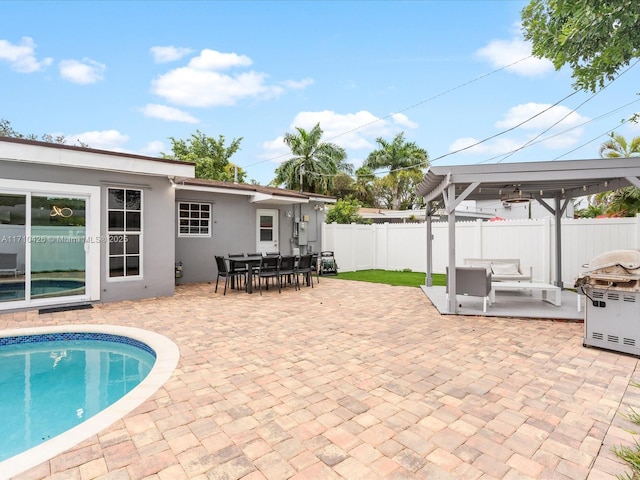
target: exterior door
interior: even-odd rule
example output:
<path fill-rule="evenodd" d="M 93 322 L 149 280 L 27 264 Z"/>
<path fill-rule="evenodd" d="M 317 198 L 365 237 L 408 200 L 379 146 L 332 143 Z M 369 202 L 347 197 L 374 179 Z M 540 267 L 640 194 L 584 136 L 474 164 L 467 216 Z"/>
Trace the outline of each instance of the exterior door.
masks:
<path fill-rule="evenodd" d="M 256 247 L 258 251 L 264 254 L 268 252 L 276 252 L 280 251 L 278 232 L 278 210 L 270 209 L 258 209 L 256 222 L 257 226 L 257 233 L 256 237 L 257 241 Z"/>
<path fill-rule="evenodd" d="M 100 187 L 52 184 L 15 180 L 10 187 L 0 184 L 0 310 L 32 305 L 39 306 L 59 304 L 71 301 L 99 300 L 100 296 L 100 247 L 102 240 L 100 234 Z"/>

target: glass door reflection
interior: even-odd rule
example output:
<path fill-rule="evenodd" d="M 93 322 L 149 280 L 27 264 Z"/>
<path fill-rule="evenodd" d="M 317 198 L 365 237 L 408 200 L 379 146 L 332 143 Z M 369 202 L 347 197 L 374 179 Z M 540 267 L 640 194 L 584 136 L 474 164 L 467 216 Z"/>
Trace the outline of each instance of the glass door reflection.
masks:
<path fill-rule="evenodd" d="M 30 267 L 31 277 L 30 294 L 32 299 L 79 295 L 84 295 L 86 291 L 86 252 L 85 248 L 86 198 L 79 198 L 60 196 L 31 196 L 31 234 L 29 240 L 31 251 L 31 263 Z"/>
<path fill-rule="evenodd" d="M 25 263 L 27 238 L 26 233 L 26 214 L 27 196 L 16 194 L 0 194 L 0 302 L 20 301 L 25 299 Z"/>

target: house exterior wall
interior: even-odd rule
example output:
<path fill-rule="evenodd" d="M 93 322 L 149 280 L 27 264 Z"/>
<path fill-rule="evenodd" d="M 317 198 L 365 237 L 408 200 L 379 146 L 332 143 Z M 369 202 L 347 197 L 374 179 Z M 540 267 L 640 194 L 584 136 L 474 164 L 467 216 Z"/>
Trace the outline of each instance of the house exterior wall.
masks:
<path fill-rule="evenodd" d="M 257 209 L 278 210 L 278 225 L 279 247 L 281 254 L 292 254 L 295 248 L 300 248 L 301 253 L 320 250 L 322 225 L 324 217 L 323 203 L 318 203 L 277 205 L 265 203 L 249 203 L 248 196 L 187 190 L 176 190 L 174 231 L 175 239 L 176 262 L 182 262 L 182 278 L 176 280 L 178 284 L 186 283 L 215 281 L 217 274 L 214 256 L 226 256 L 231 253 L 246 253 L 255 252 L 257 247 Z M 212 224 L 211 237 L 187 237 L 178 235 L 178 202 L 212 203 Z M 307 226 L 307 244 L 300 247 L 294 235 L 294 223 L 296 219 L 303 219 L 306 215 L 309 219 Z"/>
<path fill-rule="evenodd" d="M 174 191 L 166 177 L 160 177 L 112 172 L 95 169 L 86 169 L 22 162 L 0 161 L 0 186 L 11 188 L 16 180 L 35 182 L 96 186 L 100 188 L 100 236 L 104 239 L 107 235 L 107 191 L 109 187 L 139 188 L 143 191 L 142 236 L 142 276 L 138 278 L 128 278 L 124 280 L 108 279 L 107 256 L 107 242 L 99 241 L 100 248 L 100 301 L 104 302 L 127 299 L 136 299 L 172 295 L 174 291 L 174 262 L 175 240 L 173 221 Z"/>

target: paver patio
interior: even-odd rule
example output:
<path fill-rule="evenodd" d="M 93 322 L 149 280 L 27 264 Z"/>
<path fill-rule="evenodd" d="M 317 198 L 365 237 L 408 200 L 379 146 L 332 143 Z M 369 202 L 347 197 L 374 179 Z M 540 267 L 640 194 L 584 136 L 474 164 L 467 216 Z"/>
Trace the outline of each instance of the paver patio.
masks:
<path fill-rule="evenodd" d="M 624 429 L 632 427 L 623 417 L 630 406 L 640 406 L 640 390 L 629 383 L 640 378 L 637 358 L 582 346 L 582 323 L 508 318 L 440 316 L 420 289 L 322 278 L 317 288 L 275 290 L 251 295 L 234 291 L 214 294 L 212 284 L 180 286 L 175 297 L 98 305 L 92 309 L 39 315 L 37 311 L 0 314 L 0 328 L 82 323 L 120 324 L 153 330 L 171 338 L 180 348 L 181 358 L 172 378 L 143 405 L 99 434 L 17 478 L 92 479 L 310 479 L 524 479 L 528 478 L 611 479 L 627 470 L 611 451 L 612 445 L 632 444 L 635 438 Z"/>

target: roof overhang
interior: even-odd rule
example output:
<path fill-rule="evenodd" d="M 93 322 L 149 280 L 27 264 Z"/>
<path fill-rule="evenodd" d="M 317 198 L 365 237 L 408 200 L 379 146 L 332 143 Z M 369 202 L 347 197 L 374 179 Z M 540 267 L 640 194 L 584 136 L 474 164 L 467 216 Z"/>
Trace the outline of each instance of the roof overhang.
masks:
<path fill-rule="evenodd" d="M 259 205 L 263 204 L 278 205 L 307 204 L 311 202 L 330 203 L 336 203 L 334 198 L 309 194 L 300 193 L 268 187 L 264 187 L 245 184 L 238 184 L 196 179 L 175 179 L 174 186 L 177 190 L 194 191 L 243 196 L 251 203 Z"/>
<path fill-rule="evenodd" d="M 188 162 L 161 159 L 137 155 L 85 148 L 42 142 L 38 142 L 9 138 L 0 138 L 0 161 L 56 166 L 134 174 L 171 177 L 193 177 L 195 173 L 195 165 Z"/>

